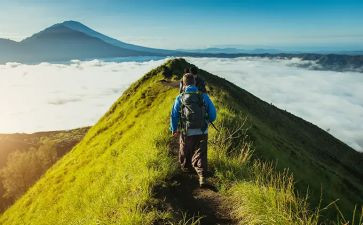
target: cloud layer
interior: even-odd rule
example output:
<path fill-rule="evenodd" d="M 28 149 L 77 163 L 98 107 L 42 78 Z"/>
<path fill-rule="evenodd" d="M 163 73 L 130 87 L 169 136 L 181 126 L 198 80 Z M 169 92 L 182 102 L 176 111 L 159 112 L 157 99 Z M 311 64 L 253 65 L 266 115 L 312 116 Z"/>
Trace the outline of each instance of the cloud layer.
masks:
<path fill-rule="evenodd" d="M 349 72 L 317 71 L 300 68 L 299 66 L 305 64 L 298 59 L 285 60 L 261 58 L 245 58 L 228 59 L 212 58 L 188 58 L 188 61 L 195 64 L 199 67 L 221 77 L 223 77 L 266 101 L 273 104 L 317 125 L 354 148 L 359 151 L 363 151 L 363 74 L 359 73 Z"/>
<path fill-rule="evenodd" d="M 161 60 L 142 62 L 106 62 L 98 60 L 88 61 L 73 61 L 69 64 L 54 64 L 44 63 L 37 65 L 26 65 L 15 63 L 8 63 L 0 66 L 0 133 L 23 132 L 31 132 L 48 130 L 69 129 L 94 124 L 98 120 L 129 85 L 151 69 L 163 63 L 165 59 Z M 273 59 L 251 58 L 222 59 L 217 58 L 187 58 L 188 61 L 203 69 L 227 79 L 266 101 L 273 104 L 317 125 L 351 146 L 358 151 L 363 151 L 363 74 L 351 72 L 315 71 L 302 68 L 303 63 L 299 59 L 283 60 Z"/>
<path fill-rule="evenodd" d="M 64 129 L 69 129 L 89 125 L 93 125 L 107 110 L 112 104 L 131 83 L 135 81 L 148 71 L 164 62 L 164 60 L 143 62 L 104 62 L 99 60 L 87 61 L 79 61 L 75 60 L 68 64 L 56 64 L 42 63 L 38 65 L 25 65 L 17 63 L 8 63 L 4 65 L 0 65 L 0 133 L 25 132 L 29 132 Z"/>

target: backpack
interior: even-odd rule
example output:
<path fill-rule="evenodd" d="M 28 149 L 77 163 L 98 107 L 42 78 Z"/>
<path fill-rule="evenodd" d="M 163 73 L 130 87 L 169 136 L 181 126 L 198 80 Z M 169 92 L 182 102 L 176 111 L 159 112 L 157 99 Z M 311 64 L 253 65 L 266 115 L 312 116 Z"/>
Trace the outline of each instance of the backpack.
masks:
<path fill-rule="evenodd" d="M 199 91 L 197 92 L 192 92 L 188 93 L 184 92 L 182 93 L 180 98 L 181 102 L 180 117 L 180 127 L 183 134 L 186 134 L 189 129 L 200 129 L 204 133 L 208 126 L 208 116 L 205 105 L 203 99 L 202 93 Z"/>

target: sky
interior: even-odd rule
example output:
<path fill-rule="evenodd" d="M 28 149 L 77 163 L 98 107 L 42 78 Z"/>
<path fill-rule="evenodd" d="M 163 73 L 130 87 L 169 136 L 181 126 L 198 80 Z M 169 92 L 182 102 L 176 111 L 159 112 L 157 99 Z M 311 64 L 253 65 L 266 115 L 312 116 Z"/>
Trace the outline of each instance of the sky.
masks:
<path fill-rule="evenodd" d="M 319 49 L 354 50 L 363 49 L 363 0 L 234 0 L 151 0 L 71 0 L 0 0 L 0 37 L 19 41 L 51 25 L 68 20 L 76 20 L 100 32 L 125 42 L 151 47 L 163 48 L 167 49 L 221 47 L 300 49 L 314 48 Z"/>

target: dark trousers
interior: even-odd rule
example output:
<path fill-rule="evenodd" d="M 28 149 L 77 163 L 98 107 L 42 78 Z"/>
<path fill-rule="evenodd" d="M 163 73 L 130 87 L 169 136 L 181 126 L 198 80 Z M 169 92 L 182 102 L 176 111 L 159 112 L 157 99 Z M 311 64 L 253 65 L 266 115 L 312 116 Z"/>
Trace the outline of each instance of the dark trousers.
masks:
<path fill-rule="evenodd" d="M 180 135 L 179 161 L 182 169 L 186 170 L 194 168 L 199 176 L 206 176 L 208 166 L 207 165 L 207 145 L 208 137 L 207 133 L 202 135 L 196 135 L 190 136 Z"/>

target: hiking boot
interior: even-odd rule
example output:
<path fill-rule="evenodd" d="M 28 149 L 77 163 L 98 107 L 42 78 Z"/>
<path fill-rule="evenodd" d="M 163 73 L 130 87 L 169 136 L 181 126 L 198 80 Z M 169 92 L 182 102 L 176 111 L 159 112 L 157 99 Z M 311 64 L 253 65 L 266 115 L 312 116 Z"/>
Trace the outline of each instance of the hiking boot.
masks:
<path fill-rule="evenodd" d="M 205 177 L 201 176 L 199 178 L 199 185 L 201 188 L 206 187 L 207 181 Z"/>

